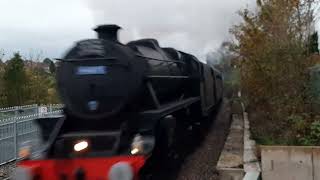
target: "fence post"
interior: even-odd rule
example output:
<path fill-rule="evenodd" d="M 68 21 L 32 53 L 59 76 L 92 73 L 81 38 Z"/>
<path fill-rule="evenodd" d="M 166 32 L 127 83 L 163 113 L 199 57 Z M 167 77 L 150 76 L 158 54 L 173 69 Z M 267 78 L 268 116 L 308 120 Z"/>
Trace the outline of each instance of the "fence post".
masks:
<path fill-rule="evenodd" d="M 40 105 L 36 104 L 36 114 L 39 115 L 39 106 Z"/>
<path fill-rule="evenodd" d="M 19 110 L 18 106 L 14 106 L 14 116 L 15 118 L 18 117 L 18 108 Z"/>
<path fill-rule="evenodd" d="M 17 154 L 18 138 L 17 126 L 18 112 L 18 107 L 15 107 L 15 111 L 14 122 L 14 158 L 17 159 Z"/>

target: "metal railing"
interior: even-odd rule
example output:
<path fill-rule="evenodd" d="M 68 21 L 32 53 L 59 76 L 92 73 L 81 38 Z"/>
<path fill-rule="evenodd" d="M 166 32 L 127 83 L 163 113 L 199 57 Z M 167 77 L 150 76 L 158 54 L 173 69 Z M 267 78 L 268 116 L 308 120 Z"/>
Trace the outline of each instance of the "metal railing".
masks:
<path fill-rule="evenodd" d="M 39 127 L 36 125 L 34 120 L 40 117 L 47 117 L 54 116 L 58 115 L 62 113 L 61 108 L 64 106 L 60 105 L 56 105 L 38 106 L 36 105 L 20 106 L 0 109 L 0 165 L 2 165 L 17 159 L 18 151 L 19 146 L 24 142 L 31 142 L 32 147 L 36 149 L 40 146 Z M 42 111 L 44 107 L 45 111 Z"/>

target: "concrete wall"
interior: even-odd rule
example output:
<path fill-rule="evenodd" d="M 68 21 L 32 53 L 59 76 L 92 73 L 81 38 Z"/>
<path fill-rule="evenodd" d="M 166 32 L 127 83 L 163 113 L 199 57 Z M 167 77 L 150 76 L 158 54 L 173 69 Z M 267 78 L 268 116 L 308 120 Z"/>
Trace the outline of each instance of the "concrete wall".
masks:
<path fill-rule="evenodd" d="M 320 147 L 286 146 L 261 146 L 261 152 L 262 174 L 262 179 L 265 180 L 320 180 Z"/>
<path fill-rule="evenodd" d="M 222 180 L 242 180 L 244 176 L 245 173 L 242 167 L 243 167 L 243 120 L 240 114 L 233 114 L 232 117 L 232 123 L 230 127 L 230 131 L 227 138 L 223 149 L 220 155 L 219 160 L 217 165 L 217 169 L 219 173 L 219 179 Z"/>

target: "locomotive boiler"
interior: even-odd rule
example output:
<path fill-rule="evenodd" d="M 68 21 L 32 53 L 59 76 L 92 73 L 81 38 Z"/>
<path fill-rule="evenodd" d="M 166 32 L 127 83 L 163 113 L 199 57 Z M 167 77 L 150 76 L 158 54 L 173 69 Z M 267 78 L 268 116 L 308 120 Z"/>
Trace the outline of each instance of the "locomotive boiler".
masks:
<path fill-rule="evenodd" d="M 28 168 L 31 164 L 44 167 L 41 172 L 32 171 L 33 177 L 38 176 L 44 178 L 45 171 L 50 171 L 53 177 L 72 177 L 88 179 L 101 178 L 103 173 L 110 172 L 104 178 L 111 179 L 112 174 L 116 174 L 122 171 L 132 174 L 129 179 L 137 178 L 138 171 L 150 157 L 163 154 L 169 148 L 176 129 L 182 123 L 194 123 L 194 121 L 200 121 L 216 107 L 222 99 L 223 90 L 222 85 L 222 76 L 218 71 L 200 61 L 194 56 L 172 48 L 162 48 L 155 39 L 143 39 L 130 42 L 126 44 L 119 42 L 117 34 L 120 27 L 116 25 L 103 25 L 93 29 L 98 33 L 98 38 L 79 41 L 61 58 L 57 70 L 57 79 L 58 91 L 64 104 L 64 117 L 48 119 L 37 119 L 42 131 L 42 137 L 47 143 L 41 153 L 41 160 L 30 160 L 21 162 L 20 167 Z M 58 162 L 63 167 L 69 167 L 57 170 L 53 168 Z M 63 163 L 56 161 L 56 159 L 64 159 Z M 86 164 L 95 164 L 93 169 Z M 183 117 L 192 117 L 187 120 Z"/>

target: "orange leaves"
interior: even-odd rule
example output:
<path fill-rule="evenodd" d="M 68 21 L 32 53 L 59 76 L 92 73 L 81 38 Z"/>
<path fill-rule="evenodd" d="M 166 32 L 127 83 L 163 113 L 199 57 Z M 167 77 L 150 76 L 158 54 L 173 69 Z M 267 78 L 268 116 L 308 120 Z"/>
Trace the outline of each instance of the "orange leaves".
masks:
<path fill-rule="evenodd" d="M 243 22 L 233 28 L 231 31 L 237 41 L 236 52 L 239 54 L 242 60 L 240 64 L 242 88 L 247 91 L 251 99 L 257 102 L 261 100 L 273 107 L 272 111 L 287 112 L 292 111 L 295 107 L 299 112 L 302 107 L 296 105 L 303 101 L 305 83 L 307 80 L 306 74 L 310 63 L 306 60 L 306 42 L 304 38 L 299 38 L 299 34 L 306 34 L 306 28 L 300 28 L 299 23 L 304 24 L 308 24 L 309 18 L 300 16 L 297 9 L 307 11 L 309 6 L 301 4 L 300 0 L 258 0 L 257 4 L 259 8 L 257 12 L 252 12 L 246 9 L 238 13 L 243 17 Z M 277 101 L 270 100 L 275 98 Z M 299 22 L 297 19 L 299 17 Z"/>

